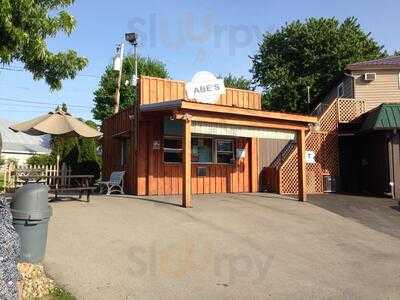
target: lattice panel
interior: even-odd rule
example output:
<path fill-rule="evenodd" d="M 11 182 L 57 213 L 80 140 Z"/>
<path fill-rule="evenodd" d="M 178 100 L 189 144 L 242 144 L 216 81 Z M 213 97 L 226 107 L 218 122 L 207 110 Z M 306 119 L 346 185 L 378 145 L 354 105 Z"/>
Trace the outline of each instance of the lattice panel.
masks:
<path fill-rule="evenodd" d="M 320 132 L 309 132 L 306 137 L 306 151 L 315 151 L 316 157 L 316 164 L 306 164 L 306 171 L 307 189 L 308 193 L 323 193 L 323 175 L 331 175 L 335 176 L 339 174 L 339 166 L 338 127 L 338 103 L 337 100 L 329 105 L 319 120 L 320 128 Z M 298 176 L 297 153 L 297 145 L 292 151 L 287 160 L 280 166 L 280 194 L 298 194 Z"/>
<path fill-rule="evenodd" d="M 280 194 L 296 194 L 298 191 L 298 183 L 297 160 L 297 147 L 295 147 L 294 152 L 290 155 L 288 159 L 282 166 L 280 170 Z"/>
<path fill-rule="evenodd" d="M 322 169 L 324 174 L 328 174 L 336 177 L 339 173 L 339 152 L 338 137 L 337 130 L 336 130 L 324 135 L 324 138 L 322 144 L 323 152 Z"/>
<path fill-rule="evenodd" d="M 345 123 L 353 121 L 365 112 L 365 103 L 363 100 L 349 99 L 338 99 L 339 115 L 339 122 L 341 123 Z"/>
<path fill-rule="evenodd" d="M 320 119 L 319 121 L 320 125 L 320 131 L 324 132 L 328 132 L 334 130 L 338 127 L 338 114 L 336 102 L 335 100 L 328 108 L 323 114 Z"/>
<path fill-rule="evenodd" d="M 306 142 L 306 149 L 309 151 L 314 151 L 316 163 L 314 164 L 307 164 L 306 166 L 307 174 L 306 172 L 307 178 L 307 191 L 310 193 L 319 193 L 323 191 L 322 168 L 321 163 L 324 159 L 324 154 L 322 150 L 322 146 L 323 134 L 317 132 L 313 132 L 308 135 Z"/>

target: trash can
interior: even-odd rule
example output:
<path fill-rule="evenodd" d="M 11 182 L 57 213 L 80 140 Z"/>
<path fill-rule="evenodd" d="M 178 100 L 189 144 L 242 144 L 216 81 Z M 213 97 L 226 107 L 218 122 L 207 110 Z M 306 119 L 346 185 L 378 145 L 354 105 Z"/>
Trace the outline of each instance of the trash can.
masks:
<path fill-rule="evenodd" d="M 21 261 L 33 263 L 37 263 L 43 260 L 46 248 L 48 223 L 52 214 L 52 210 L 48 203 L 48 187 L 42 184 L 28 184 L 16 190 L 11 203 L 11 210 L 13 217 L 13 225 L 20 238 L 22 249 Z"/>

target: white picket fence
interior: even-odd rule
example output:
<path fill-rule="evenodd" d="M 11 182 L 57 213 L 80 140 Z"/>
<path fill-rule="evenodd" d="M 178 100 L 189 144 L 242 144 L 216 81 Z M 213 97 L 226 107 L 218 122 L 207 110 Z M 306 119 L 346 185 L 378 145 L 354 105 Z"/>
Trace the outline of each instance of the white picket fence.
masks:
<path fill-rule="evenodd" d="M 4 191 L 11 191 L 18 187 L 23 185 L 25 181 L 21 179 L 21 176 L 43 176 L 43 179 L 38 181 L 48 184 L 46 185 L 54 185 L 54 181 L 50 176 L 60 176 L 71 175 L 71 169 L 64 164 L 60 168 L 56 165 L 17 165 L 13 162 L 7 162 L 3 167 L 3 173 Z M 71 180 L 67 178 L 66 180 Z M 67 184 L 67 182 L 64 183 Z"/>

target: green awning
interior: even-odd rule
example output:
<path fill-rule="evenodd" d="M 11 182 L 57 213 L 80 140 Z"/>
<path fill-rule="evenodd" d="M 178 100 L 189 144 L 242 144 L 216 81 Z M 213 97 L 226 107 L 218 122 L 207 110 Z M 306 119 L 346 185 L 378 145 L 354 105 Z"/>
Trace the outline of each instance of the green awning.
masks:
<path fill-rule="evenodd" d="M 400 103 L 384 103 L 378 107 L 368 113 L 361 127 L 361 131 L 378 130 L 383 130 L 400 129 Z"/>

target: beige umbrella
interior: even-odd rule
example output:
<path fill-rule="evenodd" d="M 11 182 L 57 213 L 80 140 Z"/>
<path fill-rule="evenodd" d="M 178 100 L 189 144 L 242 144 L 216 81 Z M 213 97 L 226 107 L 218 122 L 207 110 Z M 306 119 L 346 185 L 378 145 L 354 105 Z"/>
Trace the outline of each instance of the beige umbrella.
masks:
<path fill-rule="evenodd" d="M 49 134 L 56 135 L 81 136 L 87 138 L 101 137 L 102 133 L 91 127 L 87 125 L 81 121 L 73 117 L 68 113 L 61 110 L 57 110 L 54 112 L 49 112 L 48 114 L 40 116 L 31 120 L 12 125 L 9 128 L 17 132 L 23 132 L 30 135 L 38 135 Z"/>
<path fill-rule="evenodd" d="M 87 138 L 91 138 L 98 137 L 102 136 L 102 133 L 91 127 L 87 125 L 83 122 L 73 117 L 68 113 L 58 108 L 56 111 L 40 116 L 31 120 L 12 125 L 9 128 L 17 132 L 23 132 L 30 135 L 40 135 L 47 134 L 69 136 L 79 136 Z M 60 157 L 61 156 L 57 155 L 57 170 L 59 170 L 59 165 Z"/>

